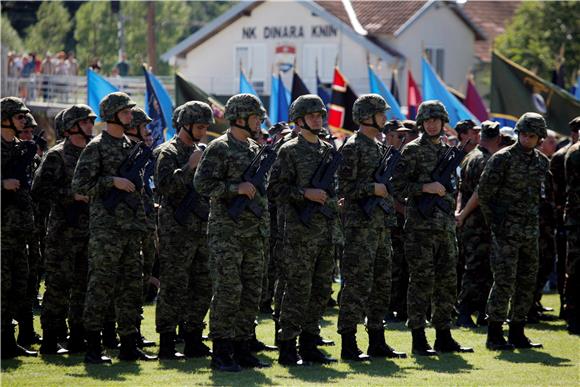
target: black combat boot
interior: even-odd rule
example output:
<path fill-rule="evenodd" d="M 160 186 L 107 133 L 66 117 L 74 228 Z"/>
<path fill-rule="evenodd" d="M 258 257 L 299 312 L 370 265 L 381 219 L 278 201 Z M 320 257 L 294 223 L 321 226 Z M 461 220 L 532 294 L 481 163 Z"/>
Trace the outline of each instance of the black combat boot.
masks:
<path fill-rule="evenodd" d="M 469 347 L 465 347 L 461 346 L 458 342 L 453 339 L 450 329 L 436 329 L 436 340 L 434 346 L 435 350 L 439 352 L 446 353 L 456 352 L 463 353 L 470 353 L 474 352 L 473 348 Z"/>
<path fill-rule="evenodd" d="M 137 346 L 138 333 L 134 333 L 125 336 L 121 336 L 120 339 L 121 342 L 119 354 L 119 359 L 125 361 L 134 361 L 138 360 L 151 361 L 159 359 L 157 356 L 148 355 Z"/>
<path fill-rule="evenodd" d="M 158 357 L 161 360 L 176 360 L 185 359 L 185 355 L 179 352 L 175 348 L 175 340 L 176 334 L 173 332 L 166 333 L 160 333 L 160 341 Z"/>
<path fill-rule="evenodd" d="M 269 363 L 262 361 L 251 353 L 250 348 L 250 340 L 242 340 L 240 341 L 236 341 L 233 343 L 234 353 L 234 359 L 241 367 L 246 368 L 266 368 L 272 366 Z"/>
<path fill-rule="evenodd" d="M 486 311 L 480 311 L 478 314 L 478 315 L 476 323 L 478 327 L 488 326 L 488 322 L 487 315 L 485 312 Z"/>
<path fill-rule="evenodd" d="M 436 356 L 437 352 L 430 346 L 426 338 L 424 328 L 417 328 L 412 330 L 412 353 L 416 355 L 423 356 Z"/>
<path fill-rule="evenodd" d="M 102 343 L 105 348 L 112 349 L 118 349 L 119 345 L 119 342 L 117 338 L 116 325 L 114 321 L 112 322 L 108 322 L 104 323 L 102 334 Z"/>
<path fill-rule="evenodd" d="M 274 338 L 275 336 L 275 344 L 278 348 L 280 347 L 279 332 L 280 328 L 278 320 L 275 317 L 274 319 L 275 333 Z"/>
<path fill-rule="evenodd" d="M 506 341 L 503 334 L 502 322 L 498 322 L 488 321 L 488 328 L 486 346 L 489 350 L 500 351 L 514 351 L 514 346 Z"/>
<path fill-rule="evenodd" d="M 213 339 L 213 347 L 211 364 L 211 368 L 215 370 L 227 372 L 240 372 L 242 369 L 240 365 L 234 360 L 233 353 L 233 348 L 231 340 L 223 339 Z"/>
<path fill-rule="evenodd" d="M 71 353 L 78 353 L 86 351 L 85 331 L 83 325 L 71 325 L 69 338 L 68 339 L 67 350 Z"/>
<path fill-rule="evenodd" d="M 298 353 L 296 346 L 296 338 L 288 340 L 279 340 L 279 357 L 278 361 L 280 365 L 287 366 L 301 366 L 305 364 L 302 359 Z"/>
<path fill-rule="evenodd" d="M 35 344 L 41 344 L 42 340 L 41 336 L 37 334 L 34 330 L 33 323 L 33 315 L 31 311 L 30 313 L 26 313 L 20 314 L 18 319 L 19 333 L 18 335 L 17 344 L 24 347 L 28 347 Z"/>
<path fill-rule="evenodd" d="M 370 356 L 362 352 L 358 347 L 356 339 L 356 330 L 341 333 L 342 342 L 341 353 L 341 360 L 359 361 L 363 361 L 370 360 Z"/>
<path fill-rule="evenodd" d="M 369 342 L 369 346 L 367 352 L 368 355 L 372 357 L 400 358 L 405 358 L 407 357 L 406 353 L 402 352 L 396 351 L 386 343 L 383 329 L 374 329 L 368 330 Z"/>
<path fill-rule="evenodd" d="M 48 354 L 53 355 L 63 355 L 69 353 L 69 351 L 61 346 L 58 342 L 58 335 L 55 330 L 45 329 L 43 332 L 43 339 L 42 344 L 40 348 L 40 353 L 48 355 Z"/>
<path fill-rule="evenodd" d="M 249 347 L 250 351 L 255 353 L 265 351 L 276 351 L 279 349 L 275 346 L 268 345 L 261 341 L 257 339 L 256 335 L 254 330 L 254 333 L 251 338 L 249 342 Z"/>
<path fill-rule="evenodd" d="M 2 329 L 1 339 L 2 341 L 2 346 L 0 347 L 2 359 L 8 359 L 21 356 L 28 357 L 35 357 L 39 354 L 35 351 L 31 351 L 17 344 L 15 338 L 14 328 L 11 323 L 7 329 Z"/>
<path fill-rule="evenodd" d="M 157 344 L 153 341 L 148 340 L 142 335 L 141 330 L 141 320 L 139 319 L 136 326 L 138 331 L 137 340 L 137 346 L 140 348 L 152 347 L 156 345 Z"/>
<path fill-rule="evenodd" d="M 525 336 L 524 329 L 525 323 L 521 322 L 512 322 L 508 325 L 510 326 L 508 334 L 508 342 L 516 348 L 522 349 L 535 348 L 541 348 L 544 346 L 540 343 L 535 343 Z"/>
<path fill-rule="evenodd" d="M 86 331 L 87 343 L 87 351 L 84 358 L 85 363 L 94 364 L 112 364 L 112 360 L 108 356 L 104 355 L 102 346 L 101 345 L 101 331 Z"/>
<path fill-rule="evenodd" d="M 202 329 L 197 329 L 191 332 L 184 332 L 184 339 L 185 343 L 184 350 L 184 355 L 189 358 L 197 358 L 206 357 L 211 355 L 211 351 L 209 347 L 203 343 L 202 338 Z"/>
<path fill-rule="evenodd" d="M 323 338 L 320 334 L 316 336 L 316 345 L 319 346 L 335 346 L 335 342 L 332 340 Z"/>
<path fill-rule="evenodd" d="M 459 327 L 469 328 L 472 329 L 477 327 L 477 326 L 474 322 L 471 316 L 471 313 L 464 307 L 460 307 L 459 309 L 459 313 L 458 317 L 456 321 L 456 326 Z"/>
<path fill-rule="evenodd" d="M 319 335 L 316 335 L 305 332 L 302 332 L 299 339 L 299 353 L 304 362 L 309 362 L 323 364 L 328 364 L 337 362 L 337 360 L 329 356 L 324 353 L 317 347 L 318 343 L 318 339 Z"/>

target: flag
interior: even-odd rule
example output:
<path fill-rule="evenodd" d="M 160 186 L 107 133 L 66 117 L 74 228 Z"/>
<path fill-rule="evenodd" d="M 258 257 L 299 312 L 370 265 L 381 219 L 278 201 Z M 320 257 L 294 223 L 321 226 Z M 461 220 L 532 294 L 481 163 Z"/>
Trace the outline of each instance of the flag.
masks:
<path fill-rule="evenodd" d="M 101 121 L 99 114 L 99 105 L 101 100 L 107 95 L 114 92 L 118 92 L 120 90 L 113 85 L 104 78 L 99 75 L 91 69 L 87 69 L 87 103 L 95 113 L 97 116 L 96 121 Z"/>
<path fill-rule="evenodd" d="M 400 120 L 405 120 L 405 116 L 402 114 L 399 103 L 387 88 L 383 82 L 376 74 L 373 70 L 370 64 L 368 66 L 368 70 L 370 86 L 370 92 L 378 94 L 382 96 L 387 102 L 391 109 L 387 112 L 387 116 L 389 120 L 395 119 Z"/>
<path fill-rule="evenodd" d="M 272 75 L 272 81 L 270 102 L 269 117 L 272 124 L 282 121 L 288 121 L 288 110 L 289 106 L 288 97 L 288 93 L 282 79 L 281 75 L 278 72 L 278 75 Z"/>
<path fill-rule="evenodd" d="M 467 81 L 467 87 L 465 99 L 464 103 L 468 110 L 474 114 L 480 121 L 484 121 L 488 119 L 488 111 L 474 84 L 471 75 Z"/>
<path fill-rule="evenodd" d="M 152 133 L 152 135 L 155 140 L 154 147 L 165 141 L 170 139 L 176 134 L 172 124 L 173 102 L 165 88 L 157 78 L 152 73 L 148 71 L 144 64 L 143 69 L 146 82 L 145 107 L 146 113 L 154 120 L 148 126 Z"/>
<path fill-rule="evenodd" d="M 577 81 L 575 86 L 574 95 L 576 98 L 576 99 L 580 100 L 580 72 L 579 70 L 577 77 Z"/>
<path fill-rule="evenodd" d="M 291 101 L 293 101 L 299 97 L 299 96 L 307 94 L 310 94 L 310 92 L 306 86 L 301 78 L 295 70 L 293 74 L 292 84 L 291 97 Z"/>
<path fill-rule="evenodd" d="M 448 111 L 449 117 L 449 125 L 454 127 L 458 121 L 470 119 L 479 124 L 480 122 L 453 94 L 449 92 L 442 80 L 441 80 L 428 62 L 426 58 L 422 57 L 423 88 L 423 98 L 426 100 L 438 100 L 442 102 Z"/>
<path fill-rule="evenodd" d="M 335 67 L 332 87 L 332 91 L 330 99 L 328 121 L 329 128 L 333 130 L 335 136 L 340 135 L 344 137 L 351 134 L 357 129 L 357 125 L 353 122 L 352 115 L 352 106 L 358 97 L 348 84 L 349 83 L 337 67 Z"/>
<path fill-rule="evenodd" d="M 246 77 L 242 69 L 240 69 L 240 93 L 247 93 L 256 96 L 262 105 L 263 107 L 263 104 L 259 96 L 250 82 Z M 262 129 L 266 130 L 268 129 L 266 121 L 265 121 L 261 124 Z"/>
<path fill-rule="evenodd" d="M 330 100 L 330 96 L 328 92 L 322 83 L 319 76 L 318 69 L 318 61 L 316 58 L 315 69 L 316 80 L 317 90 L 317 95 L 322 99 L 324 103 L 327 108 L 329 107 Z"/>
<path fill-rule="evenodd" d="M 551 83 L 537 76 L 525 68 L 509 60 L 494 50 L 492 54 L 491 97 L 491 116 L 502 118 L 510 118 L 515 121 L 518 117 L 527 112 L 537 112 L 544 116 L 550 129 L 565 135 L 571 134 L 567 123 L 575 117 L 580 115 L 580 101 L 566 91 Z"/>
<path fill-rule="evenodd" d="M 415 82 L 410 70 L 408 70 L 408 80 L 407 84 L 408 88 L 407 97 L 407 110 L 408 108 L 407 117 L 408 119 L 415 120 L 418 108 L 422 101 L 421 93 Z"/>
<path fill-rule="evenodd" d="M 279 87 L 278 77 L 274 74 L 272 74 L 271 79 L 271 86 L 270 99 L 269 108 L 268 112 L 269 118 L 272 124 L 275 124 L 278 120 L 279 95 L 278 91 Z"/>
<path fill-rule="evenodd" d="M 210 139 L 216 138 L 223 134 L 230 124 L 224 118 L 225 106 L 218 100 L 214 96 L 210 95 L 194 84 L 186 80 L 184 76 L 179 73 L 175 73 L 175 98 L 177 107 L 189 101 L 199 101 L 207 103 L 212 109 L 216 123 L 209 126 L 207 134 Z"/>
<path fill-rule="evenodd" d="M 398 85 L 396 81 L 397 73 L 396 69 L 393 69 L 391 80 L 390 88 L 390 92 L 400 107 L 400 98 Z"/>

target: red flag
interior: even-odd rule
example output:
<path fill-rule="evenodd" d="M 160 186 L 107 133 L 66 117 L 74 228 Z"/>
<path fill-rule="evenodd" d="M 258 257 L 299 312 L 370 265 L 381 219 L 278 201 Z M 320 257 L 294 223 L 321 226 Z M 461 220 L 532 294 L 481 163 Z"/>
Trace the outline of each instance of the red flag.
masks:
<path fill-rule="evenodd" d="M 330 128 L 335 131 L 334 135 L 338 137 L 344 137 L 345 134 L 349 135 L 357 129 L 357 125 L 352 121 L 352 106 L 358 97 L 353 91 L 348 84 L 348 82 L 336 66 L 335 68 L 332 87 L 332 92 L 329 107 L 328 124 Z"/>
<path fill-rule="evenodd" d="M 467 89 L 464 104 L 470 112 L 478 118 L 482 122 L 488 119 L 489 115 L 485 105 L 476 88 L 471 77 L 469 77 L 467 81 Z"/>
<path fill-rule="evenodd" d="M 408 84 L 407 101 L 407 105 L 408 109 L 407 118 L 413 120 L 414 120 L 416 116 L 417 110 L 422 101 L 422 98 L 419 89 L 416 84 L 414 80 L 410 70 L 408 70 L 408 79 L 407 86 Z"/>

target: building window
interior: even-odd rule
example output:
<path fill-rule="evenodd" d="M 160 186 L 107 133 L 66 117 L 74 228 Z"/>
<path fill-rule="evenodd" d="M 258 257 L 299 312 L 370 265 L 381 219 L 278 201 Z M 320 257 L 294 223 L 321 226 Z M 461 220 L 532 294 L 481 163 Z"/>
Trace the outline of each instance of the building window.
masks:
<path fill-rule="evenodd" d="M 440 48 L 426 48 L 425 53 L 430 63 L 434 68 L 437 73 L 442 80 L 445 80 L 444 73 L 444 49 Z"/>
<path fill-rule="evenodd" d="M 246 76 L 252 84 L 258 94 L 263 94 L 264 90 L 265 81 L 267 77 L 266 64 L 265 45 L 261 44 L 257 44 L 253 45 L 235 46 L 234 65 L 234 83 L 237 87 L 237 89 L 233 91 L 234 94 L 239 92 L 239 76 L 240 66 L 244 71 Z"/>

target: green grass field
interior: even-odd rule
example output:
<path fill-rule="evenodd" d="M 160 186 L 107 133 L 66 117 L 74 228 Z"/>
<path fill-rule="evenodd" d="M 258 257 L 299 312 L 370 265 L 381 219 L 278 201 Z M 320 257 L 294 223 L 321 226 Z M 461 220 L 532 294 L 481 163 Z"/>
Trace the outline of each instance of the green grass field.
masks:
<path fill-rule="evenodd" d="M 209 359 L 190 360 L 181 362 L 148 362 L 126 363 L 115 359 L 112 366 L 84 365 L 82 355 L 66 356 L 48 356 L 2 361 L 2 386 L 69 386 L 90 385 L 101 386 L 119 384 L 134 386 L 213 385 L 285 385 L 328 384 L 357 386 L 370 385 L 442 385 L 481 386 L 485 385 L 566 386 L 580 386 L 580 367 L 579 363 L 580 341 L 578 337 L 567 334 L 562 320 L 531 326 L 527 330 L 530 337 L 544 344 L 544 349 L 516 351 L 512 353 L 489 352 L 485 347 L 485 330 L 455 329 L 453 333 L 460 343 L 475 347 L 475 354 L 451 354 L 432 359 L 412 357 L 396 361 L 378 360 L 363 364 L 339 362 L 330 366 L 314 366 L 295 368 L 283 368 L 276 363 L 277 353 L 273 352 L 261 354 L 262 358 L 273 362 L 273 367 L 260 370 L 245 370 L 238 374 L 217 373 L 209 369 Z M 410 351 L 410 334 L 403 324 L 392 324 L 387 331 L 387 341 L 398 350 Z M 330 309 L 323 322 L 323 335 L 340 343 L 336 331 L 337 309 Z M 154 305 L 147 305 L 143 328 L 147 338 L 159 340 L 154 330 Z M 263 315 L 258 328 L 258 337 L 269 343 L 273 342 L 273 322 Z M 358 338 L 359 344 L 365 350 L 368 343 L 364 329 L 360 326 Z M 557 295 L 546 295 L 543 302 L 547 305 L 557 308 Z M 332 356 L 339 357 L 339 346 L 325 348 Z M 428 336 L 432 344 L 434 339 L 434 329 L 428 329 Z M 152 348 L 151 354 L 158 348 Z M 116 355 L 117 350 L 109 354 Z"/>

